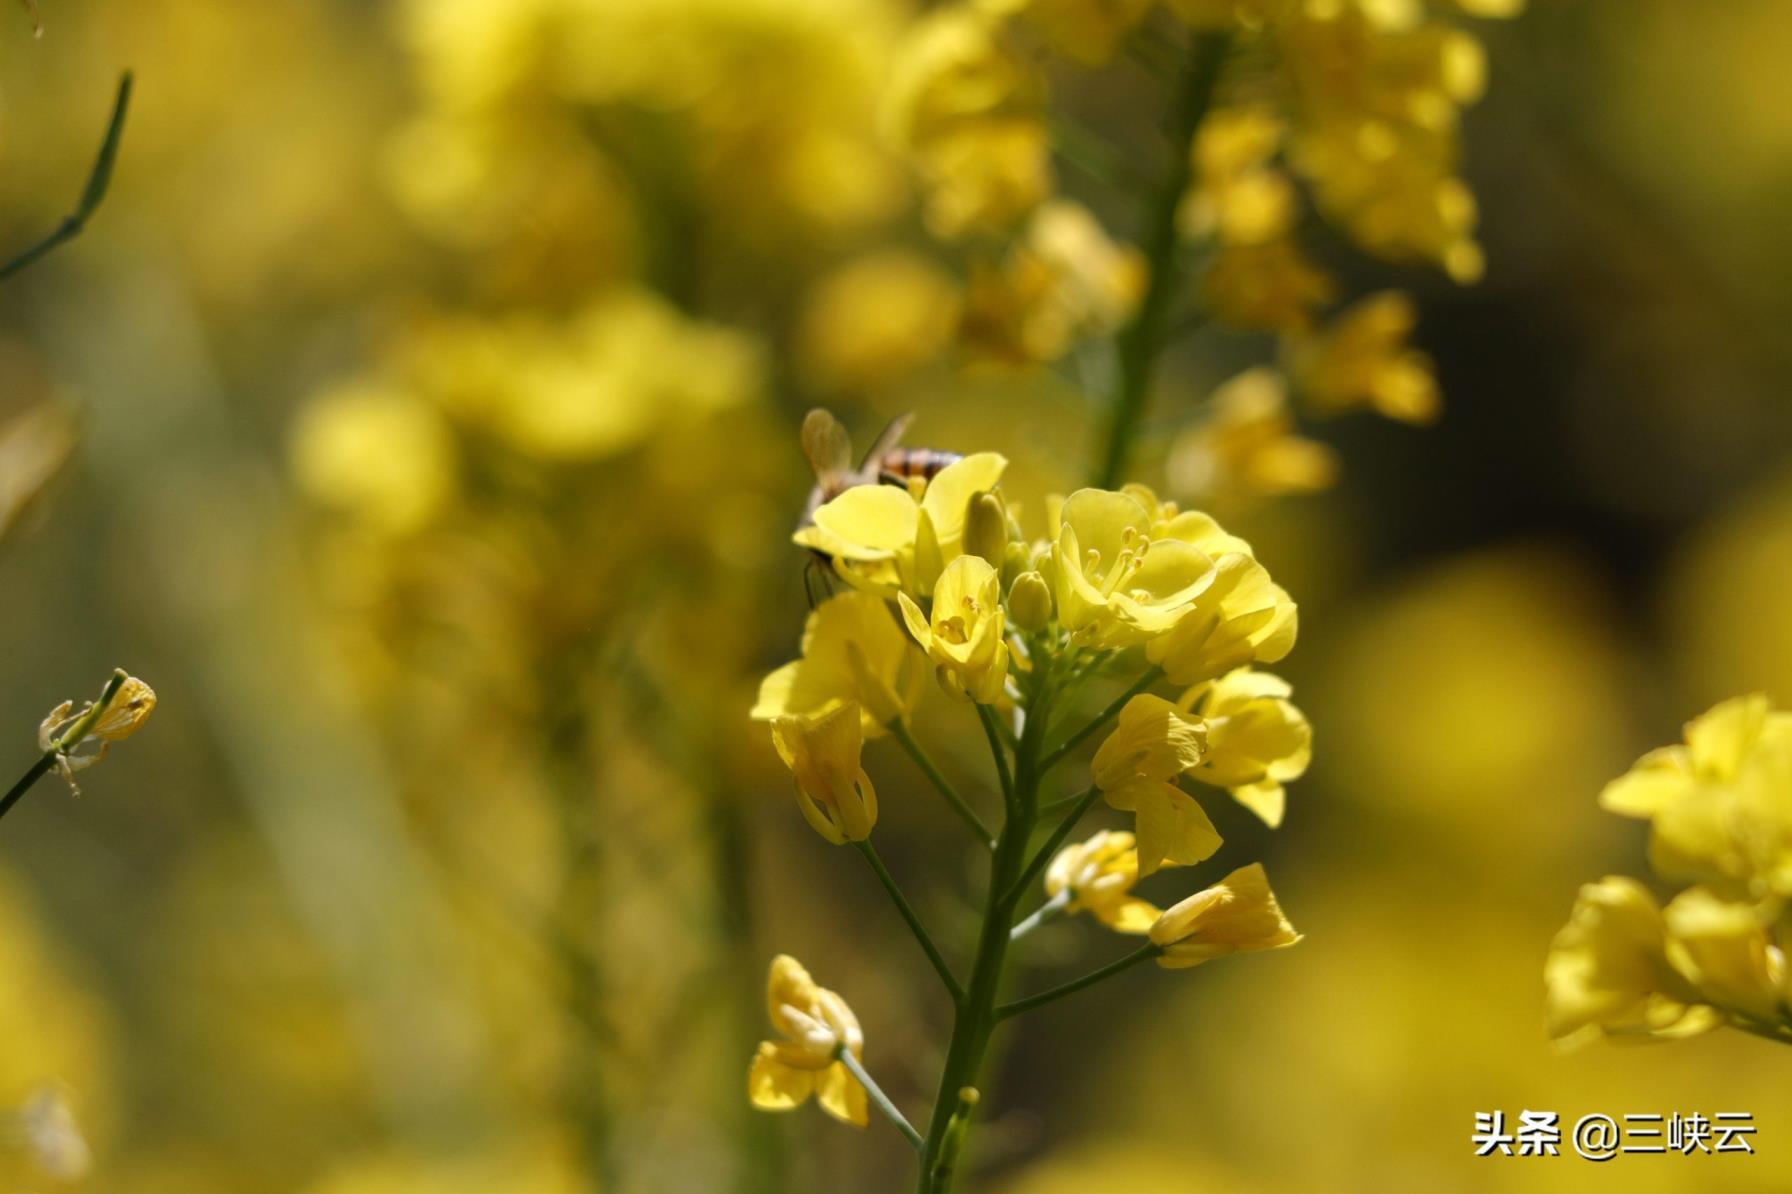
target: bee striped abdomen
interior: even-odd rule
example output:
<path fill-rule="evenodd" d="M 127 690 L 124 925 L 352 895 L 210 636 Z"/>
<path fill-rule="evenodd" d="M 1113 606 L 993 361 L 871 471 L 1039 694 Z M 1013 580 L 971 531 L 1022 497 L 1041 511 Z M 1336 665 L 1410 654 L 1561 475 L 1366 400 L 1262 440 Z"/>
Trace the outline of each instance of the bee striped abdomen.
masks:
<path fill-rule="evenodd" d="M 936 449 L 920 448 L 895 448 L 883 454 L 878 463 L 879 479 L 887 483 L 901 484 L 912 478 L 930 480 L 948 466 L 962 459 L 961 454 Z"/>

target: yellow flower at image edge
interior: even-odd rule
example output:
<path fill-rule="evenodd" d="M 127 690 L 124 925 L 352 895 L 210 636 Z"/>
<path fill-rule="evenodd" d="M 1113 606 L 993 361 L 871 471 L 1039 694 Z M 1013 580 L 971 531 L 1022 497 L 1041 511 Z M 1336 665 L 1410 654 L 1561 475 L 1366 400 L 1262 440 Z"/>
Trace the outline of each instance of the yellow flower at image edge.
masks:
<path fill-rule="evenodd" d="M 877 820 L 877 797 L 872 781 L 861 765 L 863 730 L 858 704 L 848 701 L 817 717 L 781 716 L 772 721 L 772 739 L 777 752 L 796 777 L 799 808 L 812 827 L 833 844 L 866 840 Z"/>
<path fill-rule="evenodd" d="M 748 1094 L 753 1107 L 769 1111 L 792 1110 L 814 1096 L 825 1111 L 842 1121 L 863 1127 L 868 1121 L 867 1092 L 837 1057 L 843 1046 L 857 1057 L 862 1053 L 863 1037 L 857 1018 L 839 995 L 816 984 L 801 964 L 787 955 L 778 955 L 771 965 L 768 986 L 768 1011 L 772 1023 L 783 1039 L 762 1041 L 748 1071 Z"/>
<path fill-rule="evenodd" d="M 1045 874 L 1044 885 L 1048 897 L 1065 900 L 1064 911 L 1071 915 L 1085 910 L 1117 933 L 1146 934 L 1162 913 L 1157 907 L 1130 893 L 1139 878 L 1139 861 L 1133 833 L 1103 830 L 1083 842 L 1066 847 L 1053 858 Z"/>
<path fill-rule="evenodd" d="M 1580 888 L 1569 923 L 1556 934 L 1545 965 L 1547 1027 L 1553 1039 L 1573 1045 L 1601 1032 L 1621 1036 L 1684 1037 L 1708 1031 L 1722 1021 L 1715 1009 L 1700 1004 L 1696 990 L 1669 962 L 1666 950 L 1666 923 L 1656 901 L 1642 885 L 1631 879 L 1610 876 Z"/>
<path fill-rule="evenodd" d="M 1172 781 L 1200 762 L 1206 755 L 1207 731 L 1202 722 L 1184 716 L 1174 705 L 1160 697 L 1142 693 L 1128 701 L 1120 713 L 1116 727 L 1098 749 L 1092 764 L 1094 782 L 1112 808 L 1134 812 L 1139 875 L 1148 876 L 1164 865 L 1191 865 L 1210 857 L 1222 845 L 1220 836 L 1197 801 Z"/>
<path fill-rule="evenodd" d="M 961 555 L 946 567 L 935 586 L 930 613 L 926 613 L 904 592 L 897 596 L 909 630 L 935 664 L 942 686 L 954 696 L 987 704 L 1001 697 L 1010 653 L 1004 637 L 1005 621 L 1001 603 L 1001 577 L 994 567 L 980 556 Z"/>
<path fill-rule="evenodd" d="M 1162 950 L 1157 963 L 1167 969 L 1187 968 L 1227 954 L 1283 948 L 1302 940 L 1279 907 L 1261 864 L 1252 864 L 1232 872 L 1219 883 L 1189 897 L 1164 912 L 1148 932 L 1151 942 Z"/>

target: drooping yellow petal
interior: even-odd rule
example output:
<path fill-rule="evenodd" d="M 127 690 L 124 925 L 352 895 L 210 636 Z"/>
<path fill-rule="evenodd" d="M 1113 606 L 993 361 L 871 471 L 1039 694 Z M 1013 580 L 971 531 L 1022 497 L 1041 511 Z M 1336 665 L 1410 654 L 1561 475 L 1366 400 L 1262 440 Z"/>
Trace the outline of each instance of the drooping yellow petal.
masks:
<path fill-rule="evenodd" d="M 1146 692 L 1132 697 L 1122 709 L 1114 729 L 1097 750 L 1091 765 L 1096 785 L 1108 792 L 1138 781 L 1167 781 L 1199 764 L 1206 755 L 1207 729 L 1198 718 L 1187 716 L 1170 701 Z"/>
<path fill-rule="evenodd" d="M 1116 809 L 1134 812 L 1138 855 L 1138 867 L 1141 877 L 1148 876 L 1164 865 L 1192 865 L 1206 859 L 1218 850 L 1222 839 L 1205 812 L 1194 798 L 1172 783 L 1139 780 L 1106 794 L 1107 802 Z"/>
<path fill-rule="evenodd" d="M 868 1122 L 868 1101 L 866 1089 L 852 1076 L 843 1063 L 836 1062 L 815 1075 L 815 1090 L 819 1104 L 837 1120 L 864 1128 Z"/>
<path fill-rule="evenodd" d="M 1260 864 L 1250 864 L 1227 875 L 1221 882 L 1191 896 L 1164 912 L 1150 930 L 1150 940 L 1165 950 L 1158 960 L 1164 968 L 1185 968 L 1231 953 L 1283 948 L 1301 940 L 1281 910 Z"/>
<path fill-rule="evenodd" d="M 761 1042 L 751 1064 L 748 1077 L 748 1095 L 752 1106 L 765 1111 L 782 1111 L 794 1109 L 806 1101 L 815 1090 L 816 1071 L 793 1068 L 780 1060 L 778 1047 L 774 1042 Z"/>
<path fill-rule="evenodd" d="M 860 485 L 851 487 L 814 511 L 814 524 L 832 536 L 832 554 L 843 558 L 871 560 L 890 558 L 914 543 L 918 524 L 918 506 L 905 490 L 887 485 Z"/>

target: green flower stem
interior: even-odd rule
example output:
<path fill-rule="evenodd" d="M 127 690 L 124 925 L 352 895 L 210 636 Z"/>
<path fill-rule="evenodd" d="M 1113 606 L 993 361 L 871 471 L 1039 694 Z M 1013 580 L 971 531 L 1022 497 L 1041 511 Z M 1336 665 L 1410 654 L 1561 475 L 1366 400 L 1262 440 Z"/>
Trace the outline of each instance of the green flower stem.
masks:
<path fill-rule="evenodd" d="M 1050 698 L 1042 684 L 1028 713 L 1016 752 L 1008 814 L 996 844 L 974 959 L 964 998 L 958 1009 L 922 1153 L 918 1189 L 921 1194 L 948 1194 L 958 1169 L 958 1158 L 970 1125 L 968 1112 L 960 1113 L 961 1091 L 975 1086 L 997 1021 L 996 1006 L 1004 976 L 1004 965 L 1014 918 L 1014 901 L 1007 897 L 1024 865 L 1028 843 L 1036 823 L 1041 743 Z"/>
<path fill-rule="evenodd" d="M 1056 748 L 1049 752 L 1040 764 L 1040 773 L 1044 774 L 1090 737 L 1102 729 L 1115 718 L 1133 697 L 1144 692 L 1164 675 L 1160 667 L 1153 666 L 1093 719 L 1075 732 Z"/>
<path fill-rule="evenodd" d="M 1010 940 L 1018 940 L 1042 925 L 1062 914 L 1070 902 L 1071 894 L 1067 889 L 1056 894 L 1026 918 L 1014 926 L 1010 934 Z"/>
<path fill-rule="evenodd" d="M 1093 785 L 1078 797 L 1070 812 L 1066 814 L 1027 864 L 1006 897 L 1011 903 L 1017 903 L 1031 884 L 1045 868 L 1054 854 L 1101 795 L 1100 789 Z"/>
<path fill-rule="evenodd" d="M 997 1019 L 1002 1020 L 1039 1007 L 1086 988 L 1162 954 L 1163 948 L 1148 942 L 1131 953 L 1091 973 L 1043 992 L 999 1006 L 996 1010 Z"/>
<path fill-rule="evenodd" d="M 835 1056 L 864 1087 L 872 1103 L 882 1112 L 918 1152 L 924 1147 L 924 1141 L 920 1134 L 901 1113 L 864 1068 L 862 1062 L 843 1043 L 835 1050 Z"/>
<path fill-rule="evenodd" d="M 865 840 L 852 843 L 869 864 L 947 989 L 956 1006 L 964 1001 L 964 991 L 919 918 L 869 841 Z"/>
<path fill-rule="evenodd" d="M 1168 124 L 1169 163 L 1158 190 L 1150 198 L 1141 242 L 1150 269 L 1147 287 L 1135 315 L 1118 335 L 1116 384 L 1109 408 L 1105 442 L 1093 472 L 1092 485 L 1113 489 L 1126 473 L 1133 440 L 1148 399 L 1154 370 L 1166 337 L 1168 320 L 1180 279 L 1175 259 L 1179 243 L 1178 211 L 1192 179 L 1191 145 L 1212 101 L 1231 39 L 1228 34 L 1215 32 L 1196 36 L 1174 98 Z"/>
<path fill-rule="evenodd" d="M 75 747 L 89 735 L 102 716 L 108 711 L 128 676 L 123 670 L 115 670 L 113 676 L 108 680 L 99 697 L 39 758 L 0 800 L 0 817 L 4 817 L 42 777 L 52 769 L 61 755 Z"/>
<path fill-rule="evenodd" d="M 0 817 L 4 816 L 25 794 L 35 783 L 52 769 L 58 757 L 56 749 L 45 752 L 32 766 L 12 787 L 0 802 Z"/>
<path fill-rule="evenodd" d="M 905 723 L 897 719 L 887 726 L 892 735 L 929 779 L 951 807 L 972 830 L 986 850 L 993 851 L 996 847 L 996 837 L 986 826 L 973 808 L 954 789 L 914 739 Z"/>
<path fill-rule="evenodd" d="M 976 708 L 993 756 L 1005 802 L 1012 803 L 1015 794 L 1013 777 L 1008 766 L 1006 743 L 994 711 L 987 705 L 978 702 Z"/>
<path fill-rule="evenodd" d="M 0 266 L 0 280 L 4 280 L 29 266 L 62 244 L 78 236 L 106 196 L 121 139 L 133 85 L 133 75 L 127 71 L 121 79 L 107 131 L 85 187 L 75 209 L 46 237 Z"/>

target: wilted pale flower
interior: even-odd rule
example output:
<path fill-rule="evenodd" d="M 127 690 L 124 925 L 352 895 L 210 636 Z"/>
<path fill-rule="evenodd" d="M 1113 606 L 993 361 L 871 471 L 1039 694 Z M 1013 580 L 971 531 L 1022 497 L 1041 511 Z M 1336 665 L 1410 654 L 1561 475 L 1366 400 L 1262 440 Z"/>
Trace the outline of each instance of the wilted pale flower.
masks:
<path fill-rule="evenodd" d="M 1082 843 L 1067 846 L 1054 856 L 1045 873 L 1044 886 L 1048 897 L 1064 900 L 1064 912 L 1071 914 L 1087 911 L 1116 932 L 1144 935 L 1158 918 L 1160 909 L 1130 893 L 1140 877 L 1134 834 L 1103 829 Z"/>
<path fill-rule="evenodd" d="M 41 751 L 56 753 L 58 768 L 73 788 L 72 772 L 94 765 L 103 758 L 111 743 L 120 741 L 136 731 L 152 712 L 156 703 L 155 693 L 146 683 L 119 670 L 105 687 L 98 701 L 87 701 L 77 713 L 71 701 L 62 701 L 40 722 L 37 738 Z"/>
<path fill-rule="evenodd" d="M 1200 762 L 1206 751 L 1206 728 L 1200 721 L 1183 715 L 1171 702 L 1146 693 L 1131 697 L 1120 713 L 1115 727 L 1097 750 L 1092 763 L 1093 780 L 1113 808 L 1134 812 L 1139 873 L 1147 876 L 1165 865 L 1192 865 L 1214 854 L 1222 840 L 1199 803 L 1173 781 Z"/>
<path fill-rule="evenodd" d="M 45 1175 L 58 1181 L 73 1182 L 85 1177 L 93 1167 L 91 1150 L 78 1125 L 66 1093 L 58 1086 L 49 1086 L 36 1091 L 18 1111 L 16 1117 L 20 1133 L 37 1168 Z"/>
<path fill-rule="evenodd" d="M 928 596 L 944 565 L 960 555 L 969 502 L 977 493 L 994 489 L 1008 461 L 998 453 L 971 454 L 939 471 L 927 484 L 918 499 L 908 488 L 891 485 L 854 485 L 815 510 L 812 525 L 801 528 L 793 535 L 794 542 L 833 557 L 840 572 L 854 583 L 885 590 L 898 588 L 918 596 Z"/>
<path fill-rule="evenodd" d="M 786 955 L 778 955 L 771 964 L 767 996 L 770 1020 L 782 1039 L 762 1041 L 749 1069 L 748 1090 L 752 1105 L 762 1110 L 781 1111 L 799 1107 L 813 1094 L 824 1110 L 838 1119 L 862 1127 L 869 1121 L 866 1091 L 838 1058 L 840 1049 L 849 1049 L 856 1058 L 862 1054 L 863 1038 L 858 1021 L 843 999 L 832 991 L 818 987 L 800 963 Z"/>
<path fill-rule="evenodd" d="M 1696 989 L 1667 961 L 1666 925 L 1656 901 L 1642 885 L 1628 878 L 1610 876 L 1581 887 L 1569 922 L 1557 933 L 1545 964 L 1547 1021 L 1551 1037 L 1567 1043 L 1579 1043 L 1600 1033 L 1671 1038 L 1695 1035 L 1717 1026 L 1722 1016 L 1701 1002 Z"/>
<path fill-rule="evenodd" d="M 1186 494 L 1236 497 L 1281 495 L 1316 491 L 1330 486 L 1337 476 L 1337 454 L 1327 445 L 1298 436 L 1288 405 L 1286 380 L 1278 370 L 1257 366 L 1224 383 L 1207 398 L 1202 418 L 1180 433 L 1172 443 L 1166 467 L 1173 490 Z"/>
<path fill-rule="evenodd" d="M 773 671 L 762 682 L 750 717 L 766 721 L 788 715 L 815 717 L 849 701 L 859 705 L 865 735 L 880 736 L 888 724 L 911 713 L 920 700 L 924 678 L 921 656 L 880 596 L 853 589 L 833 596 L 811 613 L 805 625 L 800 658 Z"/>
<path fill-rule="evenodd" d="M 935 664 L 941 685 L 952 695 L 988 705 L 1001 696 L 1007 672 L 1009 651 L 1005 638 L 1005 621 L 1001 601 L 1001 578 L 996 569 L 978 555 L 960 555 L 947 565 L 934 587 L 930 612 L 925 613 L 905 592 L 898 596 L 907 627 Z"/>
<path fill-rule="evenodd" d="M 1305 716 L 1288 698 L 1292 687 L 1279 677 L 1242 668 L 1187 692 L 1178 704 L 1200 716 L 1207 729 L 1207 753 L 1190 774 L 1194 779 L 1228 789 L 1233 797 L 1273 828 L 1281 823 L 1285 802 L 1284 784 L 1303 775 L 1311 759 L 1312 730 Z"/>
<path fill-rule="evenodd" d="M 806 820 L 826 839 L 835 844 L 867 840 L 877 820 L 877 797 L 872 781 L 861 765 L 863 730 L 858 704 L 848 701 L 813 717 L 783 715 L 772 720 L 772 738 L 779 755 L 794 774 L 798 790 L 798 804 Z"/>
<path fill-rule="evenodd" d="M 1438 415 L 1440 399 L 1429 356 L 1410 347 L 1409 339 L 1417 318 L 1411 298 L 1402 292 L 1386 291 L 1365 297 L 1337 316 L 1325 330 L 1297 339 L 1292 348 L 1292 369 L 1299 393 L 1314 409 L 1330 413 L 1368 407 L 1390 418 L 1413 423 L 1431 422 Z"/>
<path fill-rule="evenodd" d="M 1228 954 L 1283 948 L 1302 940 L 1284 915 L 1269 885 L 1262 865 L 1250 864 L 1231 873 L 1218 883 L 1187 898 L 1163 912 L 1148 932 L 1151 942 L 1163 949 L 1157 964 L 1170 969 L 1191 967 Z"/>
<path fill-rule="evenodd" d="M 1179 539 L 1152 539 L 1155 514 L 1134 493 L 1092 489 L 1076 490 L 1063 504 L 1051 557 L 1059 622 L 1081 641 L 1108 648 L 1135 645 L 1172 627 L 1215 577 L 1213 561 L 1194 545 Z"/>
<path fill-rule="evenodd" d="M 1773 910 L 1722 899 L 1706 889 L 1694 887 L 1677 895 L 1663 911 L 1667 934 L 1666 956 L 1676 971 L 1693 984 L 1703 999 L 1723 1009 L 1768 1021 L 1778 1020 L 1784 1014 L 1787 970 L 1784 954 L 1771 940 L 1768 929 Z"/>

